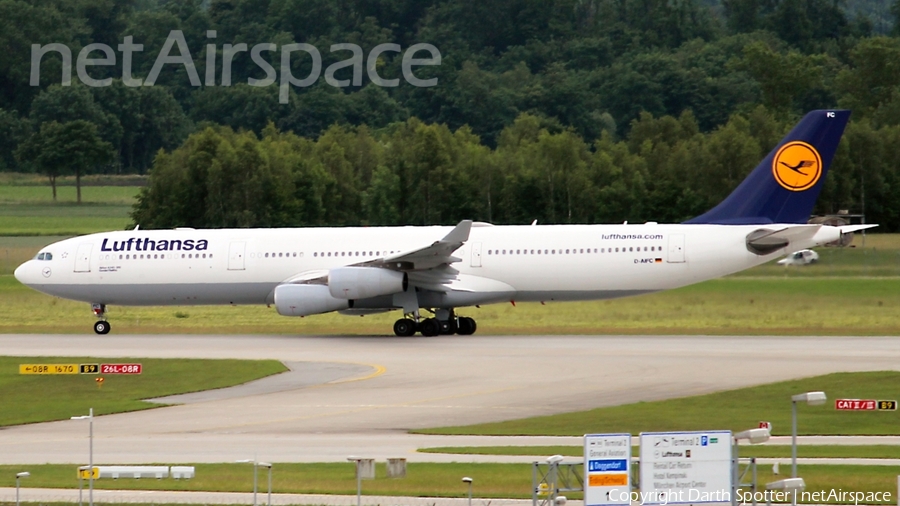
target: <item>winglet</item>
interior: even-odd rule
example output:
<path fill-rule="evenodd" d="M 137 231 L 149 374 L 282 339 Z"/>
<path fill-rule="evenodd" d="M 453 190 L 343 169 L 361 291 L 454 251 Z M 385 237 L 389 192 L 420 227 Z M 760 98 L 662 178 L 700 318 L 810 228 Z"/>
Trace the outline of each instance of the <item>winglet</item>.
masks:
<path fill-rule="evenodd" d="M 457 243 L 461 244 L 467 242 L 473 222 L 472 220 L 463 220 L 449 233 L 439 242 L 452 244 Z"/>

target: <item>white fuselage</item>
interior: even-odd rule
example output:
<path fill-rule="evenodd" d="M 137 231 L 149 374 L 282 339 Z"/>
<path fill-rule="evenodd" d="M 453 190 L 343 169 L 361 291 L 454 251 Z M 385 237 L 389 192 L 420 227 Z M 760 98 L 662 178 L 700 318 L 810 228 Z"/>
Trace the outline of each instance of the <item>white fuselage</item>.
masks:
<path fill-rule="evenodd" d="M 41 250 L 47 260 L 31 259 L 17 269 L 16 276 L 23 283 L 48 294 L 92 303 L 134 305 L 271 304 L 275 286 L 300 274 L 362 263 L 422 247 L 445 236 L 453 227 L 374 227 L 370 228 L 330 228 L 122 231 L 93 234 L 60 241 Z M 756 230 L 778 228 L 774 225 L 603 225 L 495 226 L 475 224 L 466 243 L 452 255 L 460 260 L 451 264 L 457 279 L 447 284 L 447 293 L 459 292 L 463 297 L 421 294 L 422 307 L 450 307 L 504 301 L 588 300 L 627 296 L 679 287 L 740 271 L 793 251 L 821 243 L 808 238 L 763 256 L 751 253 L 746 246 L 746 235 Z M 356 307 L 389 309 L 395 307 L 390 297 L 359 302 Z M 833 234 L 817 234 L 815 239 L 833 240 Z"/>

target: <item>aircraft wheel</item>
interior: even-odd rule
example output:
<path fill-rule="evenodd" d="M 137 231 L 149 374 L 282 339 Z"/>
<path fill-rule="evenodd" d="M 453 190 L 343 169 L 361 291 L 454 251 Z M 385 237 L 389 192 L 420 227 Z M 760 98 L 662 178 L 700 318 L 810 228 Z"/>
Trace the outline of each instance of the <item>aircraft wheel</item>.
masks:
<path fill-rule="evenodd" d="M 396 335 L 400 337 L 409 337 L 414 335 L 416 331 L 416 322 L 413 320 L 405 318 L 401 318 L 396 321 L 393 328 Z"/>
<path fill-rule="evenodd" d="M 110 323 L 104 320 L 100 320 L 94 323 L 94 330 L 96 334 L 100 335 L 104 335 L 109 333 L 111 329 Z"/>
<path fill-rule="evenodd" d="M 445 321 L 439 321 L 440 327 L 440 334 L 451 335 L 457 333 L 457 323 L 455 318 L 450 319 Z"/>
<path fill-rule="evenodd" d="M 471 335 L 475 333 L 477 327 L 476 323 L 474 319 L 469 317 L 460 317 L 458 321 L 458 328 L 457 333 L 460 335 Z"/>
<path fill-rule="evenodd" d="M 439 321 L 434 318 L 429 318 L 421 322 L 420 327 L 420 331 L 423 336 L 431 337 L 439 335 L 441 330 Z"/>

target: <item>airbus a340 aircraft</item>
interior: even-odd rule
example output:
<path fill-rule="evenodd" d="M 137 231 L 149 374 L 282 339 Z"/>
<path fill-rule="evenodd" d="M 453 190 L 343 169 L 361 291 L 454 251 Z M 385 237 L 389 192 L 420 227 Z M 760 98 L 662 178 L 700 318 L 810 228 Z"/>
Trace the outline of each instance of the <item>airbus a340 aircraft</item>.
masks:
<path fill-rule="evenodd" d="M 92 303 L 96 334 L 109 333 L 106 305 L 274 304 L 281 316 L 306 316 L 335 311 L 354 315 L 402 309 L 404 316 L 393 325 L 397 336 L 475 333 L 475 319 L 456 315 L 456 308 L 510 301 L 566 301 L 614 298 L 676 288 L 747 269 L 794 251 L 835 241 L 843 234 L 876 225 L 839 226 L 811 225 L 807 222 L 850 114 L 837 109 L 810 112 L 724 201 L 710 211 L 683 224 L 501 226 L 463 221 L 454 227 L 322 228 L 120 231 L 81 236 L 53 243 L 14 271 L 21 283 L 50 295 Z M 434 316 L 420 318 L 423 307 Z"/>

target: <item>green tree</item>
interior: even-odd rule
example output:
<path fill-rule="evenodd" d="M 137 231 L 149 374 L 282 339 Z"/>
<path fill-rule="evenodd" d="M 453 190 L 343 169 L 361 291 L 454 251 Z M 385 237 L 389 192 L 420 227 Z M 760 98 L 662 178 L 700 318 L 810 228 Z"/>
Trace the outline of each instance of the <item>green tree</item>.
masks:
<path fill-rule="evenodd" d="M 95 125 L 95 130 L 102 140 L 112 145 L 116 152 L 120 151 L 123 129 L 121 124 L 116 116 L 103 110 L 86 86 L 76 85 L 69 86 L 53 85 L 43 91 L 36 97 L 31 106 L 30 118 L 36 129 L 45 122 L 67 123 L 77 121 L 86 121 Z"/>
<path fill-rule="evenodd" d="M 842 96 L 840 102 L 842 106 L 852 108 L 857 116 L 870 114 L 881 105 L 889 103 L 892 99 L 896 90 L 900 89 L 900 39 L 884 37 L 875 37 L 861 41 L 850 51 L 850 67 L 841 71 L 836 80 L 836 85 Z"/>
<path fill-rule="evenodd" d="M 112 160 L 113 154 L 112 145 L 100 138 L 95 124 L 82 120 L 60 123 L 53 121 L 42 124 L 40 130 L 25 141 L 17 152 L 17 158 L 22 162 L 30 163 L 49 178 L 53 193 L 53 200 L 56 201 L 56 178 L 61 174 L 74 173 L 76 177 L 77 197 L 77 204 L 82 203 L 81 190 L 81 176 Z"/>
<path fill-rule="evenodd" d="M 8 111 L 0 108 L 0 171 L 14 171 L 19 168 L 14 155 L 20 143 L 28 136 L 30 127 L 27 118 L 19 118 L 17 114 L 13 111 Z"/>
<path fill-rule="evenodd" d="M 736 65 L 736 69 L 745 71 L 759 83 L 763 98 L 762 103 L 770 109 L 784 113 L 791 112 L 802 99 L 814 89 L 822 87 L 824 58 L 820 56 L 808 56 L 796 51 L 788 51 L 785 55 L 775 51 L 763 42 L 759 41 L 747 45 L 743 51 L 743 57 Z"/>

